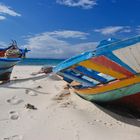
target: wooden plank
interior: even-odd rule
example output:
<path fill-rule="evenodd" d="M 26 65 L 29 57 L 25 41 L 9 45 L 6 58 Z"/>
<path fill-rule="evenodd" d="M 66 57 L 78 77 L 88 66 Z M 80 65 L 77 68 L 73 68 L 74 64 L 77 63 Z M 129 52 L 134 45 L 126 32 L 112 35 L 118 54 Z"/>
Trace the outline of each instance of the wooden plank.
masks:
<path fill-rule="evenodd" d="M 86 99 L 91 101 L 100 102 L 107 102 L 111 101 L 115 102 L 116 100 L 119 101 L 118 99 L 122 99 L 121 100 L 123 104 L 128 103 L 130 105 L 138 105 L 140 109 L 140 101 L 139 103 L 140 97 L 140 83 L 137 84 L 128 86 L 129 87 L 120 88 L 122 89 L 117 89 L 112 91 L 108 91 L 103 93 L 97 94 L 81 94 L 79 95 Z"/>
<path fill-rule="evenodd" d="M 135 75 L 129 71 L 116 63 L 112 61 L 106 57 L 102 55 L 103 56 L 100 56 L 92 58 L 92 61 L 96 63 L 104 66 L 118 72 L 123 74 L 127 76 L 127 77 Z"/>
<path fill-rule="evenodd" d="M 109 75 L 116 78 L 116 79 L 120 79 L 128 77 L 127 76 L 119 72 L 117 72 L 113 70 L 102 65 L 100 65 L 96 63 L 91 60 L 85 60 L 87 61 L 80 62 L 79 65 L 85 67 L 99 72 L 102 73 Z"/>
<path fill-rule="evenodd" d="M 103 56 L 105 56 L 111 60 L 115 62 L 126 69 L 130 71 L 130 72 L 134 74 L 138 73 L 134 70 L 121 60 L 115 55 L 114 56 L 113 52 L 108 52 L 110 53 L 107 53 Z"/>
<path fill-rule="evenodd" d="M 89 76 L 89 77 L 102 83 L 106 83 L 107 81 L 108 80 L 98 75 L 97 74 L 99 73 L 92 70 L 90 71 L 84 67 L 80 66 L 76 66 L 78 67 L 73 68 L 78 71 L 84 75 Z"/>
<path fill-rule="evenodd" d="M 82 89 L 76 90 L 78 93 L 83 94 L 97 94 L 110 91 L 121 88 L 131 85 L 138 83 L 140 83 L 140 77 L 130 77 L 132 78 L 121 80 L 120 82 L 119 80 L 115 82 L 110 83 L 106 85 L 98 86 L 91 88 Z"/>
<path fill-rule="evenodd" d="M 74 75 L 74 74 L 67 72 L 59 72 L 57 73 L 61 76 L 67 77 L 67 78 L 78 82 L 82 84 L 84 85 L 82 86 L 95 86 L 94 83 L 90 82 L 90 81 L 83 79 L 80 77 Z"/>
<path fill-rule="evenodd" d="M 140 72 L 140 43 L 137 43 L 137 44 L 130 46 L 126 48 L 124 48 L 117 50 L 113 51 L 114 54 L 125 63 L 130 67 L 133 69 L 138 73 Z"/>

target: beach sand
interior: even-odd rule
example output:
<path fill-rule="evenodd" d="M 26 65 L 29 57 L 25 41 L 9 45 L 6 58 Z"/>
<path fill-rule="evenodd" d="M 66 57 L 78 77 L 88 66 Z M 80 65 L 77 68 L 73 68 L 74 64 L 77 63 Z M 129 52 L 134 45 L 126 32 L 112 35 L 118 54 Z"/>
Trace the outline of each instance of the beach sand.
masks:
<path fill-rule="evenodd" d="M 6 84 L 0 85 L 0 139 L 3 140 L 125 140 L 140 140 L 140 120 L 135 118 L 129 118 L 125 116 L 122 116 L 104 108 L 87 101 L 72 93 L 71 88 L 71 95 L 69 89 L 63 87 L 67 84 L 57 76 L 49 76 L 42 74 L 35 76 L 31 75 L 31 73 L 36 72 L 42 67 L 38 66 L 15 66 L 11 78 L 11 82 Z"/>

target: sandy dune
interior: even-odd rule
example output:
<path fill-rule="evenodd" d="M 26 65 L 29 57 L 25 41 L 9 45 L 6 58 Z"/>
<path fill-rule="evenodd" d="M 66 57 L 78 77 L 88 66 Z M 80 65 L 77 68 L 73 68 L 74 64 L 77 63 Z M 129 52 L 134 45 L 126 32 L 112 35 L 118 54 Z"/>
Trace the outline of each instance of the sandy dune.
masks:
<path fill-rule="evenodd" d="M 35 76 L 30 74 L 39 70 L 41 66 L 15 66 L 11 79 L 11 82 L 6 84 L 0 85 L 0 139 L 5 140 L 125 140 L 140 140 L 140 120 L 133 117 L 131 118 L 122 116 L 104 108 L 82 99 L 76 95 L 72 93 L 72 89 L 69 95 L 69 90 L 64 88 L 65 82 L 55 76 L 47 76 L 42 74 Z"/>

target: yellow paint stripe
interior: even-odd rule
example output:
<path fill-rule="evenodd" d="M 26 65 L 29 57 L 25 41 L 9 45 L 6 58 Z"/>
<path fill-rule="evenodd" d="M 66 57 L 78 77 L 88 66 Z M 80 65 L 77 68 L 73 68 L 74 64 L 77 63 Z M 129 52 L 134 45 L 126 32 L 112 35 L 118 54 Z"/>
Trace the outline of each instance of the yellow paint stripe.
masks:
<path fill-rule="evenodd" d="M 97 64 L 89 60 L 88 60 L 81 62 L 78 64 L 87 68 L 89 68 L 96 71 L 106 74 L 118 79 L 126 78 L 126 75 L 123 74 L 113 70 L 102 65 Z"/>
<path fill-rule="evenodd" d="M 130 85 L 135 84 L 140 82 L 140 77 L 135 77 L 137 76 L 133 77 L 132 77 L 128 79 L 126 79 L 119 81 L 113 82 L 106 85 L 100 85 L 96 87 L 83 89 L 76 90 L 77 93 L 84 94 L 99 94 L 100 93 L 109 91 L 125 87 Z"/>

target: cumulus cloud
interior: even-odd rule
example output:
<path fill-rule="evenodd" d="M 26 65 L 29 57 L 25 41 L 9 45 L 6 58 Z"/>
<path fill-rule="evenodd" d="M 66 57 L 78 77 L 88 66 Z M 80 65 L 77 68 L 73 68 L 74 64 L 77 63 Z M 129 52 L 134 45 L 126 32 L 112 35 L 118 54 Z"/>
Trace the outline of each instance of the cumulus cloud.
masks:
<path fill-rule="evenodd" d="M 114 34 L 118 32 L 125 32 L 126 33 L 131 32 L 131 28 L 128 26 L 109 26 L 107 27 L 93 30 L 96 32 L 98 32 L 104 35 L 110 35 Z"/>
<path fill-rule="evenodd" d="M 93 8 L 93 6 L 97 5 L 97 1 L 96 3 L 97 0 L 57 0 L 56 2 L 62 5 L 65 5 L 71 7 L 80 7 L 84 9 L 89 9 Z"/>
<path fill-rule="evenodd" d="M 10 7 L 0 3 L 0 20 L 3 20 L 7 18 L 3 15 L 17 16 L 21 16 L 22 15 L 16 12 Z"/>
<path fill-rule="evenodd" d="M 6 18 L 7 17 L 1 16 L 0 15 L 0 20 L 5 20 Z"/>
<path fill-rule="evenodd" d="M 88 33 L 77 31 L 66 30 L 62 31 L 56 31 L 48 33 L 50 35 L 54 37 L 65 38 L 75 38 L 86 39 L 86 38 L 88 34 Z"/>
<path fill-rule="evenodd" d="M 93 50 L 97 44 L 96 42 L 88 42 L 77 44 L 73 44 L 69 41 L 66 39 L 73 38 L 75 34 L 75 39 L 80 40 L 81 40 L 81 37 L 83 38 L 83 37 L 88 34 L 86 33 L 84 34 L 85 33 L 78 31 L 71 31 L 73 34 L 66 37 L 64 37 L 64 33 L 67 33 L 67 31 L 55 31 L 53 32 L 47 32 L 39 34 L 36 35 L 27 39 L 27 44 L 22 47 L 26 47 L 30 49 L 31 49 L 31 53 L 28 55 L 31 57 L 49 58 L 60 58 L 58 59 L 64 58 L 68 58 L 74 55 L 76 55 L 85 51 L 89 50 Z M 80 32 L 81 33 L 81 35 L 85 34 L 82 36 L 80 36 Z M 77 32 L 78 34 L 78 35 L 76 34 Z M 70 32 L 69 30 L 68 32 Z"/>

